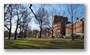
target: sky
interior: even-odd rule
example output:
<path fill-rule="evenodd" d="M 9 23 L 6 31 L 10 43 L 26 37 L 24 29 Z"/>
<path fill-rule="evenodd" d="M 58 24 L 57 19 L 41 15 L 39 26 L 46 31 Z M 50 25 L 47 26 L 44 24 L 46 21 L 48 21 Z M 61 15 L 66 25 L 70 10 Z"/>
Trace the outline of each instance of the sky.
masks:
<path fill-rule="evenodd" d="M 66 11 L 67 6 L 66 5 L 68 4 L 46 4 L 42 6 L 45 8 L 50 14 L 53 9 L 55 13 L 54 15 L 57 15 L 62 16 L 62 15 L 65 16 L 65 15 L 63 15 L 63 12 L 64 11 Z M 29 24 L 30 28 L 31 26 L 31 30 L 35 30 L 33 29 L 37 30 L 41 30 L 39 28 L 39 24 L 37 24 L 34 22 L 35 18 L 33 17 L 32 18 L 32 19 L 30 23 Z M 31 4 L 33 5 L 32 8 L 34 12 L 38 12 L 37 11 L 41 6 L 41 4 Z M 80 19 L 84 18 L 84 4 L 80 4 L 79 8 L 81 9 L 78 11 L 82 12 L 82 15 L 80 18 Z M 13 22 L 12 27 L 12 32 L 15 32 L 16 24 L 15 20 L 11 21 Z M 29 4 L 23 4 L 26 8 L 27 9 L 30 11 L 29 6 Z M 31 16 L 35 16 L 32 14 L 31 14 Z M 77 18 L 80 14 L 81 15 L 80 13 L 78 16 L 77 14 Z M 70 21 L 70 18 L 67 19 Z"/>

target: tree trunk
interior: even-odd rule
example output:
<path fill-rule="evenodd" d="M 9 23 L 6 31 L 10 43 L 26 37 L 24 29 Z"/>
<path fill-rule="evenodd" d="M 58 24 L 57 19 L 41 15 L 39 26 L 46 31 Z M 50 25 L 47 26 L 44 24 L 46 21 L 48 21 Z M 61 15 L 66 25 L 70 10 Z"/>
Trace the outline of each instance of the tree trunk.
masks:
<path fill-rule="evenodd" d="M 22 37 L 21 26 L 20 24 L 20 39 Z"/>
<path fill-rule="evenodd" d="M 71 33 L 72 40 L 74 40 L 73 31 L 73 23 L 72 26 L 72 35 Z"/>
<path fill-rule="evenodd" d="M 72 20 L 72 35 L 71 33 L 72 40 L 74 40 L 73 31 L 73 16 L 71 20 Z"/>
<path fill-rule="evenodd" d="M 11 20 L 12 22 L 12 9 L 11 7 L 10 16 L 10 24 L 9 35 L 8 39 L 11 39 L 11 34 L 12 24 Z M 9 5 L 10 7 L 12 6 L 10 5 Z"/>
<path fill-rule="evenodd" d="M 48 38 L 49 36 L 49 28 L 48 30 Z"/>
<path fill-rule="evenodd" d="M 11 25 L 12 27 L 11 20 L 13 18 L 10 18 L 10 24 L 9 35 L 8 39 L 11 39 Z"/>
<path fill-rule="evenodd" d="M 38 38 L 41 38 L 41 29 L 40 32 L 40 37 Z"/>
<path fill-rule="evenodd" d="M 17 36 L 17 32 L 18 26 L 19 18 L 18 18 L 16 27 L 15 31 L 15 35 L 14 39 L 15 41 Z"/>
<path fill-rule="evenodd" d="M 45 39 L 46 37 L 46 28 L 45 30 Z"/>
<path fill-rule="evenodd" d="M 53 33 L 53 26 L 52 29 L 52 40 L 54 38 Z"/>
<path fill-rule="evenodd" d="M 9 31 L 9 35 L 8 39 L 11 39 L 11 28 Z"/>
<path fill-rule="evenodd" d="M 30 31 L 29 29 L 29 38 L 31 36 Z"/>
<path fill-rule="evenodd" d="M 17 31 L 18 27 L 16 27 L 15 34 L 14 40 L 16 40 L 17 35 Z"/>
<path fill-rule="evenodd" d="M 42 28 L 42 20 L 39 22 L 41 22 L 40 25 L 41 23 L 40 28 L 40 37 L 38 38 L 41 38 Z"/>
<path fill-rule="evenodd" d="M 24 30 L 24 38 L 26 38 L 26 30 Z"/>

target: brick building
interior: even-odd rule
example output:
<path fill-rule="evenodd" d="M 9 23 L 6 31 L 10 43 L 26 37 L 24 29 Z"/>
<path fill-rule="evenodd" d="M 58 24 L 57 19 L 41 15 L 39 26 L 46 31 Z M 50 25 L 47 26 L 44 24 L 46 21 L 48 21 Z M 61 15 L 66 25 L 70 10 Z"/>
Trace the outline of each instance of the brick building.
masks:
<path fill-rule="evenodd" d="M 55 15 L 54 17 L 53 15 L 53 36 L 57 37 L 61 35 L 65 35 L 65 26 L 67 22 L 68 24 L 68 18 L 67 17 L 59 16 Z"/>
<path fill-rule="evenodd" d="M 76 21 L 73 25 L 73 33 L 79 35 L 83 35 L 84 33 L 84 19 L 78 20 L 80 19 L 76 18 Z M 68 24 L 66 24 L 66 36 L 69 36 L 72 32 L 71 33 L 72 30 L 72 26 L 71 28 L 72 24 L 70 23 Z"/>
<path fill-rule="evenodd" d="M 54 15 L 52 19 L 53 23 L 53 36 L 57 37 L 61 35 L 65 36 L 66 34 L 66 36 L 71 35 L 72 31 L 72 26 L 71 22 L 69 22 L 67 17 L 59 16 L 55 15 L 55 17 Z M 76 21 L 73 25 L 73 32 L 74 34 L 83 35 L 84 33 L 84 19 L 78 20 L 80 19 L 76 18 Z"/>

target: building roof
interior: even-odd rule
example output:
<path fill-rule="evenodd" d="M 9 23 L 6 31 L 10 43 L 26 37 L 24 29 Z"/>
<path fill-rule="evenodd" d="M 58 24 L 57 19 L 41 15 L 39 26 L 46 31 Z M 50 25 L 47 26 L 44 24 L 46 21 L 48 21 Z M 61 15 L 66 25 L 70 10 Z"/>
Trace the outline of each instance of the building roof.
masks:
<path fill-rule="evenodd" d="M 59 16 L 55 15 L 54 17 L 53 15 L 53 23 L 61 22 L 63 20 L 64 21 L 69 19 L 67 17 Z"/>

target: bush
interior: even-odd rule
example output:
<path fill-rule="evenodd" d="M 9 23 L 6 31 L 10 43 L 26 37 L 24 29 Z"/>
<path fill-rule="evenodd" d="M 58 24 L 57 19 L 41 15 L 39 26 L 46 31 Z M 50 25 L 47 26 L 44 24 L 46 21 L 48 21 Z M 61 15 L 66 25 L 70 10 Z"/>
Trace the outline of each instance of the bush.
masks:
<path fill-rule="evenodd" d="M 63 35 L 58 36 L 61 38 L 63 38 Z"/>
<path fill-rule="evenodd" d="M 52 36 L 52 38 L 55 38 L 55 36 Z"/>
<path fill-rule="evenodd" d="M 74 35 L 76 36 L 73 38 L 77 39 L 82 37 L 79 35 Z"/>
<path fill-rule="evenodd" d="M 83 34 L 82 39 L 84 39 L 84 35 Z"/>

